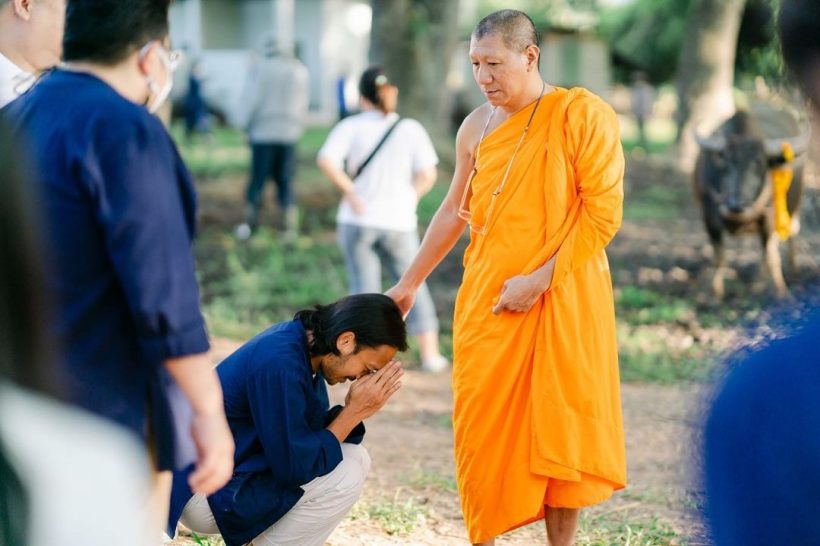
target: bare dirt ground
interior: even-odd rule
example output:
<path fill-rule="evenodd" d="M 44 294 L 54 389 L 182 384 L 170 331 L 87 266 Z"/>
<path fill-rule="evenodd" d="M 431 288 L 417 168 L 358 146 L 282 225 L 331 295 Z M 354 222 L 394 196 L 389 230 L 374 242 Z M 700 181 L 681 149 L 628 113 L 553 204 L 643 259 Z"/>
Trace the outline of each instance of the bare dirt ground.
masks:
<path fill-rule="evenodd" d="M 429 375 L 410 370 L 404 385 L 382 412 L 368 421 L 367 447 L 372 455 L 372 469 L 361 501 L 329 539 L 329 546 L 367 546 L 399 544 L 444 546 L 467 544 L 454 478 L 450 375 Z M 623 404 L 627 445 L 629 486 L 606 503 L 588 511 L 578 544 L 601 544 L 591 539 L 585 542 L 583 534 L 592 532 L 597 522 L 653 522 L 673 532 L 668 544 L 707 544 L 704 529 L 697 514 L 702 498 L 697 478 L 698 436 L 703 410 L 711 388 L 706 384 L 682 383 L 672 386 L 653 384 L 623 384 Z M 632 197 L 655 192 L 659 195 L 654 213 L 641 212 L 628 218 L 609 250 L 615 287 L 630 285 L 647 287 L 691 299 L 699 310 L 719 311 L 736 307 L 753 297 L 763 307 L 769 302 L 768 287 L 755 281 L 760 257 L 759 247 L 754 237 L 728 243 L 731 267 L 725 303 L 716 302 L 709 293 L 710 252 L 696 206 L 688 192 L 688 179 L 659 162 L 633 161 L 628 168 L 627 207 Z M 787 278 L 799 299 L 817 276 L 816 257 L 820 248 L 820 194 L 810 181 L 804 205 L 804 230 L 798 242 L 798 271 Z M 717 346 L 729 346 L 744 333 L 723 330 L 719 324 L 705 327 L 695 319 L 680 321 L 669 335 L 668 344 L 710 342 L 710 336 L 724 338 Z M 443 308 L 452 303 L 460 265 L 457 251 L 430 281 L 437 300 Z M 534 524 L 499 538 L 498 544 L 544 544 L 543 525 Z M 228 354 L 238 344 L 227 340 L 215 340 L 214 360 Z M 204 216 L 222 214 L 205 200 Z M 326 200 L 318 196 L 310 196 L 317 208 L 323 207 Z M 331 395 L 341 399 L 345 391 L 335 388 Z M 181 537 L 174 544 L 193 544 Z M 221 192 L 214 186 L 208 192 Z"/>
<path fill-rule="evenodd" d="M 452 400 L 449 374 L 426 374 L 410 369 L 401 389 L 381 412 L 369 420 L 365 444 L 372 458 L 371 472 L 358 505 L 330 537 L 329 546 L 428 545 L 443 546 L 468 544 L 455 485 L 451 420 Z M 589 517 L 601 516 L 626 522 L 656 518 L 660 524 L 668 525 L 687 544 L 705 544 L 702 526 L 697 517 L 698 488 L 695 476 L 697 436 L 705 388 L 698 386 L 624 385 L 622 390 L 627 447 L 629 486 L 604 504 L 589 510 Z M 498 544 L 520 545 L 543 544 L 545 534 L 542 524 L 533 524 L 499 538 Z M 218 362 L 240 345 L 230 340 L 215 339 L 212 354 Z M 341 385 L 331 388 L 331 397 L 337 403 L 342 401 L 347 388 Z M 181 545 L 195 544 L 190 538 L 180 537 L 172 544 Z"/>

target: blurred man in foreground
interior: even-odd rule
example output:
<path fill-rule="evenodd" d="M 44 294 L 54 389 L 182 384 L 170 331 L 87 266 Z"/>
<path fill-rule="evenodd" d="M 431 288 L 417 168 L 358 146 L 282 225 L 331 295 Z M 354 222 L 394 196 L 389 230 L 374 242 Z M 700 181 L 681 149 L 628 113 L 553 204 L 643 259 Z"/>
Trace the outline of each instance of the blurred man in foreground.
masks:
<path fill-rule="evenodd" d="M 142 439 L 156 470 L 154 492 L 159 521 L 165 522 L 172 470 L 197 462 L 190 485 L 206 495 L 223 486 L 231 475 L 233 444 L 224 414 L 220 384 L 207 355 L 209 342 L 200 302 L 192 246 L 195 231 L 196 199 L 194 184 L 168 132 L 154 114 L 169 96 L 177 55 L 169 49 L 168 0 L 70 0 L 67 10 L 63 52 L 65 63 L 42 77 L 36 86 L 2 110 L 32 157 L 33 185 L 39 193 L 49 267 L 44 288 L 58 300 L 50 328 L 63 351 L 60 361 L 70 401 L 117 423 Z"/>
<path fill-rule="evenodd" d="M 820 434 L 820 403 L 817 394 L 820 390 L 820 367 L 817 354 L 817 340 L 820 335 L 820 314 L 815 311 L 803 324 L 792 324 L 798 331 L 755 352 L 732 369 L 721 386 L 708 415 L 704 436 L 704 478 L 706 490 L 706 512 L 715 546 L 766 546 L 776 544 L 817 544 L 820 539 Z M 820 4 L 815 0 L 784 0 L 781 5 L 778 26 L 784 60 L 809 101 L 816 117 L 820 111 Z M 814 149 L 818 148 L 817 128 L 815 124 Z"/>

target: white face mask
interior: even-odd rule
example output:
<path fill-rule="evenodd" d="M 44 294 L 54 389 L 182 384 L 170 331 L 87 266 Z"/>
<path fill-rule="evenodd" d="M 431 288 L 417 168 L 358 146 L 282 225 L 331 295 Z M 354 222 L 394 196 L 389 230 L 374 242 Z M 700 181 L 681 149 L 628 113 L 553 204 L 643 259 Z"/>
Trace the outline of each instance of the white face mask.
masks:
<path fill-rule="evenodd" d="M 156 113 L 168 99 L 173 88 L 173 74 L 179 59 L 179 53 L 176 52 L 168 53 L 163 46 L 159 45 L 158 55 L 162 63 L 166 70 L 166 81 L 164 86 L 160 89 L 153 77 L 147 76 L 146 79 L 150 94 L 146 106 L 152 114 Z M 151 44 L 148 44 L 143 48 L 146 53 Z"/>
<path fill-rule="evenodd" d="M 173 80 L 171 72 L 169 70 L 166 83 L 162 88 L 158 88 L 158 86 L 152 78 L 148 77 L 148 83 L 150 94 L 149 100 L 146 106 L 150 113 L 154 114 L 161 108 L 168 98 L 173 88 Z"/>

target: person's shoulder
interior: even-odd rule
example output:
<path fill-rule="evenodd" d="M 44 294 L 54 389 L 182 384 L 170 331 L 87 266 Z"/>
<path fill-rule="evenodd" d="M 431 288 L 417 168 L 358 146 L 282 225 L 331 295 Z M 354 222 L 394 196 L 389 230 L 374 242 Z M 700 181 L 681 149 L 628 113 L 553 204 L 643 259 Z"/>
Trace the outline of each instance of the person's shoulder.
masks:
<path fill-rule="evenodd" d="M 575 116 L 580 116 L 588 118 L 594 118 L 601 117 L 615 120 L 616 116 L 615 112 L 611 105 L 602 98 L 586 88 L 578 87 L 567 90 L 564 100 L 566 104 L 566 108 L 570 117 Z"/>
<path fill-rule="evenodd" d="M 486 101 L 468 114 L 462 122 L 458 130 L 456 139 L 458 144 L 465 144 L 469 149 L 473 149 L 477 143 L 486 124 L 493 111 L 493 107 Z"/>
<path fill-rule="evenodd" d="M 248 373 L 255 373 L 261 371 L 268 373 L 289 373 L 300 368 L 290 365 L 295 362 L 303 363 L 307 360 L 306 346 L 303 327 L 296 321 L 288 321 L 275 324 L 253 338 L 225 360 L 224 364 L 236 366 L 243 362 Z"/>
<path fill-rule="evenodd" d="M 366 118 L 362 112 L 350 115 L 341 120 L 333 127 L 332 132 L 339 134 L 345 134 L 350 131 L 354 131 L 363 125 L 367 122 Z"/>
<path fill-rule="evenodd" d="M 414 135 L 420 134 L 427 135 L 429 134 L 421 122 L 413 118 L 401 118 L 398 122 L 399 124 L 396 129 L 398 130 L 400 129 L 405 132 Z"/>

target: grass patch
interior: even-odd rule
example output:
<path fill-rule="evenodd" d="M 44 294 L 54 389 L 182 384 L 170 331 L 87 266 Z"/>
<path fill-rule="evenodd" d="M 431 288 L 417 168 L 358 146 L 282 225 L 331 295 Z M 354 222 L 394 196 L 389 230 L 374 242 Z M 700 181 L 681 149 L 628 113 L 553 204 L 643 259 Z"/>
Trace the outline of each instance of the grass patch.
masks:
<path fill-rule="evenodd" d="M 444 414 L 436 417 L 435 422 L 436 426 L 442 428 L 446 428 L 451 429 L 453 428 L 452 415 L 448 413 L 449 414 Z"/>
<path fill-rule="evenodd" d="M 628 117 L 621 118 L 621 141 L 625 152 L 630 153 L 637 150 L 650 154 L 662 154 L 667 152 L 674 144 L 676 132 L 676 127 L 674 120 L 666 118 L 653 118 L 649 120 L 646 126 L 647 149 L 643 151 L 640 145 L 638 129 L 636 124 L 632 118 Z"/>
<path fill-rule="evenodd" d="M 245 133 L 232 127 L 220 126 L 215 127 L 210 137 L 197 135 L 189 141 L 186 137 L 183 123 L 177 122 L 171 128 L 171 133 L 188 168 L 198 178 L 211 178 L 231 174 L 244 173 L 249 170 L 251 154 Z M 329 132 L 328 127 L 312 127 L 306 129 L 297 146 L 300 162 L 313 165 L 317 154 Z"/>
<path fill-rule="evenodd" d="M 692 318 L 695 314 L 695 309 L 691 302 L 682 298 L 632 285 L 620 287 L 616 294 L 616 301 L 617 315 L 632 324 L 672 323 Z"/>
<path fill-rule="evenodd" d="M 620 375 L 622 381 L 628 383 L 645 383 L 674 384 L 682 381 L 689 382 L 705 382 L 712 378 L 717 364 L 715 360 L 708 358 L 675 357 L 661 351 L 647 352 L 637 352 L 621 349 L 619 353 Z"/>
<path fill-rule="evenodd" d="M 357 503 L 349 513 L 352 520 L 371 520 L 377 522 L 388 535 L 405 535 L 410 533 L 418 526 L 424 524 L 429 511 L 425 506 L 418 504 L 413 497 L 404 502 L 400 502 L 395 499 L 391 501 L 381 501 L 366 503 Z"/>
<path fill-rule="evenodd" d="M 606 515 L 590 516 L 582 514 L 579 529 L 575 541 L 576 546 L 613 546 L 617 545 L 634 546 L 666 546 L 683 544 L 682 540 L 676 532 L 667 524 L 654 517 L 643 521 L 632 519 L 614 520 Z"/>
<path fill-rule="evenodd" d="M 296 311 L 316 304 L 334 301 L 346 294 L 346 275 L 336 242 L 323 242 L 308 238 L 300 239 L 296 244 L 282 244 L 271 230 L 261 228 L 248 242 L 239 242 L 230 234 L 214 229 L 203 234 L 197 247 L 204 313 L 213 334 L 234 339 L 247 339 L 276 322 L 290 320 Z"/>
<path fill-rule="evenodd" d="M 192 540 L 199 546 L 225 546 L 223 539 L 219 537 L 202 537 L 198 536 L 195 532 L 192 532 Z"/>
<path fill-rule="evenodd" d="M 198 178 L 214 177 L 248 171 L 250 163 L 250 150 L 245 140 L 243 133 L 238 130 L 227 127 L 215 127 L 210 137 L 196 136 L 190 140 L 186 138 L 183 124 L 179 122 L 174 124 L 171 128 L 171 134 L 177 145 L 181 155 L 189 169 Z"/>
<path fill-rule="evenodd" d="M 623 216 L 624 220 L 637 222 L 649 220 L 667 220 L 672 217 L 676 217 L 681 204 L 692 200 L 691 191 L 688 185 L 671 184 L 661 181 L 654 185 L 647 186 L 629 193 L 624 200 Z"/>
<path fill-rule="evenodd" d="M 426 195 L 421 200 L 418 205 L 417 212 L 420 224 L 425 226 L 429 224 L 433 216 L 444 199 L 447 193 L 449 186 L 449 182 L 445 182 L 440 179 Z"/>
<path fill-rule="evenodd" d="M 446 475 L 440 473 L 434 470 L 429 470 L 417 469 L 413 474 L 402 476 L 399 478 L 402 483 L 408 486 L 418 488 L 423 488 L 432 487 L 439 490 L 456 493 L 457 491 L 457 484 L 454 476 Z"/>

